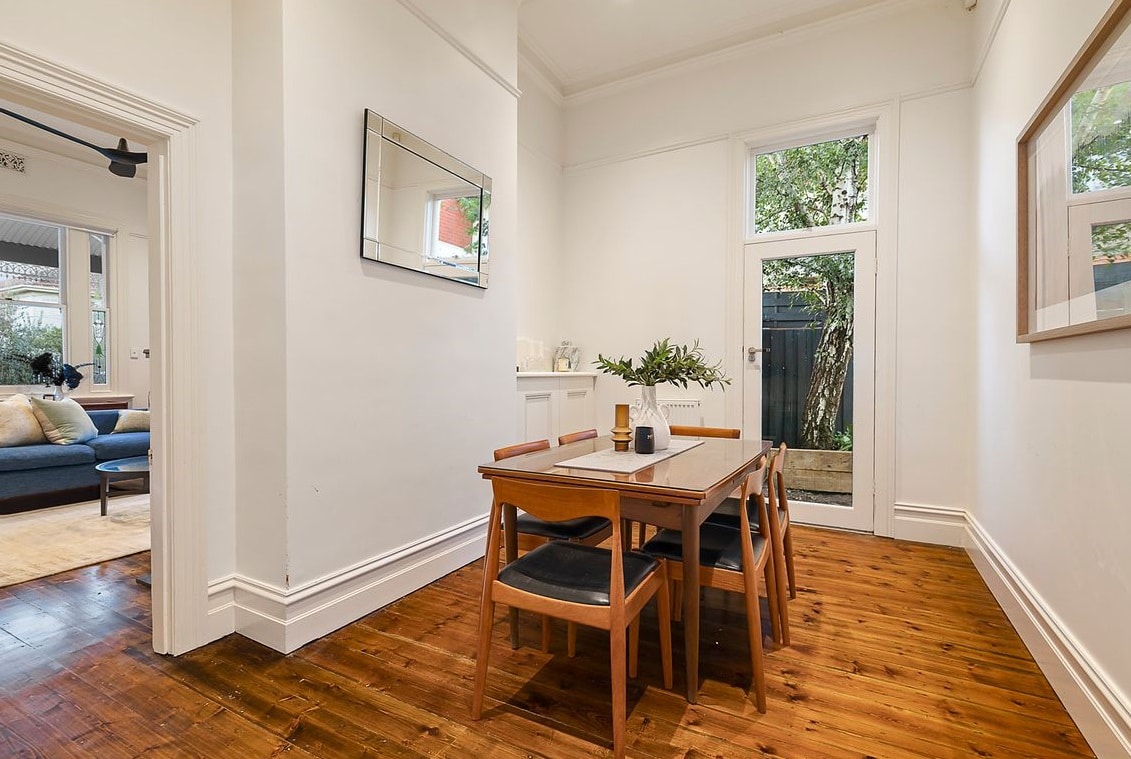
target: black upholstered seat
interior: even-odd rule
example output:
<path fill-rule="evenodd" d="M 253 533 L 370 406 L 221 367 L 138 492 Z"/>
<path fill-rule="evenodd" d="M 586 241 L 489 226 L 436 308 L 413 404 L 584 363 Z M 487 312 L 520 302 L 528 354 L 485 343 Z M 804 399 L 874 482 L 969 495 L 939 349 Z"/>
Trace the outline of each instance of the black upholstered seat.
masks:
<path fill-rule="evenodd" d="M 546 597 L 581 604 L 608 606 L 610 595 L 611 554 L 609 550 L 576 543 L 554 541 L 543 544 L 502 568 L 497 576 L 500 582 L 514 588 Z M 658 567 L 656 559 L 635 552 L 624 552 L 623 557 L 625 594 L 629 595 Z"/>
<path fill-rule="evenodd" d="M 548 522 L 528 514 L 523 513 L 518 515 L 516 522 L 517 530 L 520 534 L 532 535 L 552 540 L 584 541 L 602 532 L 611 528 L 611 522 L 607 519 L 600 517 L 585 517 L 557 522 Z"/>
<path fill-rule="evenodd" d="M 740 526 L 739 499 L 735 498 L 726 498 L 707 519 L 706 523 L 729 527 L 736 529 Z M 784 525 L 788 518 L 787 512 L 780 509 L 771 509 L 771 513 L 776 512 L 780 523 Z M 753 517 L 750 522 L 752 532 L 759 532 L 758 518 Z"/>
<path fill-rule="evenodd" d="M 700 566 L 713 567 L 738 572 L 742 571 L 742 549 L 740 530 L 720 525 L 705 523 L 700 527 Z M 678 561 L 682 561 L 682 531 L 663 529 L 640 549 L 650 555 Z M 752 537 L 755 563 L 766 549 L 766 542 L 761 535 L 755 534 Z"/>

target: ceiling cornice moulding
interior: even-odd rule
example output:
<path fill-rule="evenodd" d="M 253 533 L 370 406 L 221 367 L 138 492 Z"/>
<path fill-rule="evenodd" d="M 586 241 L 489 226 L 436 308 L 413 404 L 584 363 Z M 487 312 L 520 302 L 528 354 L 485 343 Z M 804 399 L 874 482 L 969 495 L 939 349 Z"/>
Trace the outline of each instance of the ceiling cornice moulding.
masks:
<path fill-rule="evenodd" d="M 672 76 L 742 56 L 761 47 L 777 44 L 803 36 L 853 23 L 862 18 L 891 12 L 902 7 L 917 7 L 919 0 L 881 0 L 837 15 L 820 17 L 785 29 L 781 25 L 758 27 L 747 32 L 747 38 L 742 40 L 729 39 L 724 42 L 681 51 L 606 75 L 560 86 L 564 104 L 568 107 L 593 99 L 633 88 L 645 82 Z M 521 42 L 544 68 L 553 69 L 527 39 Z"/>
<path fill-rule="evenodd" d="M 410 0 L 399 0 L 400 4 L 433 31 L 453 48 L 505 89 L 509 93 L 516 98 L 521 97 L 521 92 L 516 83 L 512 82 L 504 75 L 481 58 L 452 34 L 438 22 L 418 7 Z"/>

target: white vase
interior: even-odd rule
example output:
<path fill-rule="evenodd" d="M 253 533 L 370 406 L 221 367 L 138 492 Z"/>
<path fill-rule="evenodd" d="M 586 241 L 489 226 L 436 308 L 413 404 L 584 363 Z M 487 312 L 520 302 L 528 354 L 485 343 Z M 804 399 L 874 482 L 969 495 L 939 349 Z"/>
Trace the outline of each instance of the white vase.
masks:
<path fill-rule="evenodd" d="M 61 400 L 65 397 L 63 392 L 62 385 L 56 385 L 54 389 L 54 393 L 53 398 L 57 401 Z"/>
<path fill-rule="evenodd" d="M 633 407 L 634 414 L 632 418 L 631 425 L 635 435 L 635 428 L 644 426 L 653 428 L 655 441 L 654 450 L 658 451 L 668 449 L 670 442 L 670 428 L 666 416 L 666 409 L 661 408 L 656 401 L 656 386 L 641 386 L 641 398 Z"/>

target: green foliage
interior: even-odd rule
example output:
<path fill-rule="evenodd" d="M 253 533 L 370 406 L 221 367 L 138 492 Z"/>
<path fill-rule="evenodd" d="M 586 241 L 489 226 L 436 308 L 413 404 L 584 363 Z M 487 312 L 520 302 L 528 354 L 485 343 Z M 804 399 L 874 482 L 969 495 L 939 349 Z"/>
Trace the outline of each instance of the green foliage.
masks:
<path fill-rule="evenodd" d="M 36 375 L 28 364 L 29 358 L 48 352 L 61 359 L 63 347 L 63 335 L 60 327 L 44 323 L 41 315 L 34 315 L 31 310 L 11 303 L 0 303 L 0 385 L 28 385 L 43 382 L 44 378 Z"/>
<path fill-rule="evenodd" d="M 840 451 L 851 451 L 853 448 L 853 438 L 852 425 L 848 424 L 845 429 L 834 432 L 832 438 L 834 449 Z"/>
<path fill-rule="evenodd" d="M 471 240 L 464 250 L 470 255 L 474 255 L 478 252 L 481 258 L 487 258 L 488 254 L 489 214 L 485 213 L 490 208 L 490 195 L 486 194 L 486 207 L 481 215 L 481 196 L 469 196 L 457 198 L 457 205 L 468 222 L 468 232 Z M 482 242 L 482 250 L 479 249 Z"/>
<path fill-rule="evenodd" d="M 852 322 L 854 303 L 854 256 L 851 252 L 834 254 L 767 260 L 763 262 L 763 280 L 765 289 L 796 293 L 810 312 L 816 315 L 825 315 L 826 319 L 848 323 Z"/>
<path fill-rule="evenodd" d="M 671 383 L 686 388 L 689 382 L 695 382 L 706 389 L 715 383 L 728 386 L 731 381 L 721 370 L 721 363 L 707 364 L 697 340 L 692 346 L 671 345 L 669 337 L 655 343 L 634 366 L 634 359 L 619 358 L 614 360 L 599 354 L 595 363 L 602 372 L 620 377 L 630 385 L 654 386 L 663 383 Z"/>
<path fill-rule="evenodd" d="M 1131 187 L 1131 81 L 1079 92 L 1071 98 L 1071 180 L 1073 193 L 1091 192 L 1114 187 Z"/>
<path fill-rule="evenodd" d="M 1097 264 L 1101 258 L 1106 263 L 1114 263 L 1131 255 L 1131 224 L 1124 222 L 1118 223 L 1098 225 L 1092 228 L 1092 248 L 1093 262 Z"/>
<path fill-rule="evenodd" d="M 756 184 L 755 193 L 755 229 L 759 232 L 794 230 L 856 222 L 867 221 L 868 139 L 865 135 L 792 148 L 758 155 L 755 161 Z"/>

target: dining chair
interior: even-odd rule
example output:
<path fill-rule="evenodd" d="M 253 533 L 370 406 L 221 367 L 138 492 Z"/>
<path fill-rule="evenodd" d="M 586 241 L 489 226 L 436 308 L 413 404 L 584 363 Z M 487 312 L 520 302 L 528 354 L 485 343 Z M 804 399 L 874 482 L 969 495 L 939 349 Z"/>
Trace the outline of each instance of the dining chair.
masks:
<path fill-rule="evenodd" d="M 598 438 L 598 431 L 595 429 L 589 429 L 561 435 L 558 439 L 559 446 L 583 440 Z"/>
<path fill-rule="evenodd" d="M 657 596 L 662 670 L 664 688 L 672 688 L 670 602 L 665 561 L 636 552 L 620 551 L 620 496 L 617 491 L 593 488 L 574 488 L 531 482 L 498 479 L 492 481 L 493 497 L 484 570 L 471 718 L 481 718 L 495 604 L 500 603 L 610 631 L 613 746 L 615 758 L 625 757 L 626 731 L 626 674 L 635 678 L 637 666 L 639 617 L 642 608 L 653 596 Z M 502 504 L 510 504 L 551 523 L 595 517 L 608 520 L 613 527 L 613 550 L 562 541 L 548 542 L 499 569 L 498 556 Z"/>
<path fill-rule="evenodd" d="M 764 664 L 758 573 L 763 574 L 774 638 L 778 638 L 779 613 L 778 594 L 769 542 L 763 536 L 768 534 L 768 515 L 765 500 L 762 494 L 767 466 L 765 462 L 742 480 L 741 493 L 743 501 L 754 504 L 761 533 L 751 529 L 748 509 L 739 510 L 739 528 L 704 522 L 700 529 L 700 585 L 742 594 L 744 598 L 752 669 L 753 688 L 758 711 L 764 713 L 766 709 Z M 643 546 L 643 553 L 667 560 L 669 577 L 674 581 L 682 580 L 684 567 L 682 560 L 682 531 L 663 529 Z"/>
<path fill-rule="evenodd" d="M 670 431 L 672 436 L 699 437 L 733 439 L 740 439 L 741 433 L 740 429 L 730 428 L 678 425 L 670 425 Z M 637 547 L 642 546 L 646 541 L 646 535 L 647 525 L 641 522 Z M 677 589 L 676 605 L 678 618 L 678 609 L 680 605 L 678 599 L 680 593 Z"/>
<path fill-rule="evenodd" d="M 612 535 L 612 526 L 606 518 L 588 517 L 553 523 L 544 521 L 527 513 L 519 513 L 516 520 L 516 549 L 523 551 L 529 551 L 551 540 L 565 540 L 592 546 L 598 545 Z M 542 450 L 550 450 L 549 440 L 542 439 L 508 446 L 494 451 L 495 461 Z M 551 641 L 551 619 L 543 615 L 541 649 L 548 653 Z M 576 651 L 576 628 L 569 624 L 567 632 L 567 650 L 570 657 L 574 656 Z"/>
<path fill-rule="evenodd" d="M 796 598 L 797 587 L 794 562 L 788 497 L 784 474 L 788 446 L 783 442 L 771 457 L 768 476 L 769 534 L 774 557 L 775 571 L 782 622 L 780 644 L 790 645 L 788 618 L 788 599 Z M 740 520 L 740 501 L 729 497 L 704 522 L 737 528 Z M 752 525 L 752 529 L 759 531 L 757 526 Z"/>

